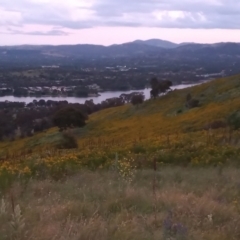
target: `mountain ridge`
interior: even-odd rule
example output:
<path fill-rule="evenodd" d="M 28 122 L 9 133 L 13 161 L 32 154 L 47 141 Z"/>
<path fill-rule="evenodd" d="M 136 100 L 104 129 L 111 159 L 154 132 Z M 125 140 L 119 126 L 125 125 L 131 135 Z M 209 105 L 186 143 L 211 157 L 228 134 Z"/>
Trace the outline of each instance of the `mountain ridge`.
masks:
<path fill-rule="evenodd" d="M 80 44 L 61 44 L 57 45 L 47 44 L 42 44 L 38 45 L 32 44 L 11 45 L 0 45 L 0 49 L 4 48 L 7 49 L 28 49 L 35 48 L 52 47 L 69 46 L 67 47 L 80 46 L 89 46 L 98 47 L 109 48 L 117 46 L 122 46 L 130 44 L 138 44 L 142 45 L 153 46 L 167 49 L 179 47 L 185 45 L 206 45 L 213 46 L 227 44 L 240 44 L 239 42 L 225 42 L 207 43 L 187 42 L 177 43 L 166 40 L 154 38 L 146 40 L 142 40 L 138 39 L 133 41 L 116 44 L 107 45 L 107 46 L 99 44 L 90 44 L 86 43 Z"/>
<path fill-rule="evenodd" d="M 146 43 L 137 40 L 137 41 L 120 44 L 116 44 L 109 46 L 87 44 L 67 45 L 40 45 L 42 46 L 30 45 L 0 47 L 0 62 L 3 66 L 15 64 L 22 65 L 34 66 L 55 64 L 60 65 L 65 65 L 66 61 L 75 62 L 80 60 L 83 61 L 97 61 L 99 62 L 105 59 L 114 59 L 124 64 L 134 61 L 141 61 L 143 66 L 147 62 L 154 62 L 153 64 L 166 61 L 170 64 L 175 64 L 184 61 L 186 62 L 183 64 L 190 64 L 195 61 L 198 61 L 197 67 L 202 67 L 202 63 L 220 61 L 229 62 L 229 58 L 234 63 L 239 62 L 240 54 L 240 43 L 234 43 L 230 42 L 224 43 L 204 44 L 194 43 L 186 43 L 175 45 L 170 42 L 163 42 L 165 47 L 160 46 L 161 41 L 150 40 Z M 169 48 L 165 48 L 167 44 Z"/>
<path fill-rule="evenodd" d="M 180 45 L 169 41 L 168 41 L 160 39 L 151 39 L 147 40 L 136 40 L 131 43 L 138 43 L 147 45 L 152 46 L 160 47 L 168 49 L 170 48 L 174 48 L 179 46 Z"/>

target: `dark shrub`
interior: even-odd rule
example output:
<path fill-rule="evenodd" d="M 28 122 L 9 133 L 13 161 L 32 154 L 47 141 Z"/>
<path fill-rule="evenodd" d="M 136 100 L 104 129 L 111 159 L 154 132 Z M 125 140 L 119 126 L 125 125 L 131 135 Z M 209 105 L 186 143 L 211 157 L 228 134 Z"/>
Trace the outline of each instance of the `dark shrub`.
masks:
<path fill-rule="evenodd" d="M 227 123 L 223 121 L 220 120 L 216 120 L 216 121 L 210 123 L 204 127 L 205 130 L 214 129 L 225 128 L 227 127 Z"/>
<path fill-rule="evenodd" d="M 228 123 L 228 124 L 232 129 L 236 130 L 240 128 L 240 112 L 238 111 L 233 113 L 228 117 L 227 121 Z"/>
<path fill-rule="evenodd" d="M 72 134 L 67 132 L 64 132 L 62 135 L 62 139 L 60 143 L 57 146 L 58 149 L 71 149 L 78 148 L 78 145 L 76 137 Z"/>
<path fill-rule="evenodd" d="M 192 96 L 189 92 L 186 97 L 186 107 L 190 109 L 192 108 L 199 107 L 199 100 L 192 98 Z"/>
<path fill-rule="evenodd" d="M 199 100 L 196 99 L 192 99 L 186 103 L 186 107 L 190 109 L 192 108 L 199 107 Z"/>
<path fill-rule="evenodd" d="M 190 93 L 188 93 L 186 97 L 186 101 L 188 102 L 192 100 L 192 97 Z"/>
<path fill-rule="evenodd" d="M 144 95 L 140 94 L 138 95 L 136 95 L 132 97 L 131 102 L 133 105 L 137 105 L 137 106 L 143 103 L 144 101 Z"/>
<path fill-rule="evenodd" d="M 180 109 L 177 111 L 177 115 L 178 114 L 182 113 L 182 109 Z"/>

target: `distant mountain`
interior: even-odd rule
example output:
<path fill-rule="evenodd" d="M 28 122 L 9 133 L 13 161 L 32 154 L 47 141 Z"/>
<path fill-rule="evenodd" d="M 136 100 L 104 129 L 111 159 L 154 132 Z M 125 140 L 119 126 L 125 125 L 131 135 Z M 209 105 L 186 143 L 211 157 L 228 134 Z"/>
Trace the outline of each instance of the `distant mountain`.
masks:
<path fill-rule="evenodd" d="M 24 59 L 29 62 L 34 61 L 38 63 L 47 61 L 49 64 L 53 59 L 63 61 L 66 59 L 66 61 L 72 61 L 78 59 L 86 59 L 93 60 L 91 59 L 116 58 L 137 58 L 141 57 L 146 58 L 148 57 L 153 58 L 175 59 L 181 59 L 186 58 L 191 59 L 202 58 L 203 62 L 212 57 L 216 58 L 223 57 L 230 57 L 234 56 L 238 59 L 240 55 L 240 43 L 227 43 L 205 44 L 187 43 L 177 44 L 166 41 L 155 39 L 150 40 L 144 41 L 138 40 L 133 42 L 108 46 L 84 44 L 74 45 L 61 45 L 57 46 L 45 45 L 38 46 L 28 45 L 0 47 L 0 62 L 20 62 Z"/>
<path fill-rule="evenodd" d="M 192 49 L 197 48 L 195 49 L 210 47 L 227 47 L 232 46 L 233 48 L 239 46 L 239 43 L 229 42 L 223 42 L 211 44 L 202 44 L 191 42 L 184 42 L 179 44 L 164 40 L 158 39 L 152 39 L 148 40 L 138 40 L 131 42 L 134 43 L 150 46 L 159 47 L 166 49 L 174 49 L 179 47 L 188 46 L 185 48 L 190 48 Z"/>
<path fill-rule="evenodd" d="M 226 43 L 206 44 L 199 44 L 193 43 L 195 44 L 190 44 L 182 45 L 173 50 L 175 54 L 178 53 L 187 55 L 189 54 L 204 55 L 209 56 L 216 55 L 214 56 L 227 55 L 232 56 L 236 55 L 240 55 L 240 43 L 232 43 L 228 42 L 230 43 Z"/>
<path fill-rule="evenodd" d="M 179 46 L 188 45 L 192 44 L 190 45 L 196 44 L 198 43 L 190 42 L 184 42 L 179 44 L 177 45 Z"/>
<path fill-rule="evenodd" d="M 126 43 L 124 44 L 116 45 L 112 45 L 107 47 L 100 45 L 81 44 L 77 45 L 70 45 L 48 46 L 50 45 L 42 46 L 31 46 L 27 45 L 7 47 L 0 47 L 0 57 L 3 52 L 5 56 L 16 54 L 16 57 L 19 57 L 21 55 L 30 54 L 31 52 L 34 54 L 38 53 L 50 57 L 52 56 L 57 57 L 66 57 L 89 58 L 97 58 L 126 57 L 144 55 L 149 54 L 153 54 L 157 51 L 159 52 L 164 49 L 154 46 L 138 43 Z"/>
<path fill-rule="evenodd" d="M 137 40 L 132 43 L 146 44 L 144 45 L 146 45 L 158 47 L 169 49 L 171 48 L 175 48 L 179 46 L 178 44 L 168 41 L 159 39 L 152 39 L 148 40 Z"/>

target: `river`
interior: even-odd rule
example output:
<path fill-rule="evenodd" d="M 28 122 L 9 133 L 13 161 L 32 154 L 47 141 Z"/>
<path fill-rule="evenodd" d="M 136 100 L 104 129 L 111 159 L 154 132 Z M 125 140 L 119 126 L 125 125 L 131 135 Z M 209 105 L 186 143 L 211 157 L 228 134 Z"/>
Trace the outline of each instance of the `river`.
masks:
<path fill-rule="evenodd" d="M 101 96 L 95 97 L 80 98 L 74 97 L 42 97 L 36 98 L 38 97 L 20 97 L 8 96 L 0 97 L 0 102 L 8 101 L 13 102 L 22 102 L 29 103 L 36 99 L 38 100 L 43 99 L 46 101 L 49 100 L 59 101 L 63 101 L 67 100 L 70 103 L 83 103 L 87 100 L 93 99 L 93 100 L 95 104 L 100 103 L 105 100 L 109 98 L 118 97 L 123 93 L 127 94 L 133 92 L 143 92 L 145 96 L 145 100 L 150 98 L 150 88 L 146 88 L 142 90 L 121 91 L 112 91 L 99 93 L 101 94 Z M 182 89 L 186 88 L 191 87 L 198 84 L 183 84 L 181 85 L 176 85 L 171 87 L 172 90 L 177 89 Z"/>

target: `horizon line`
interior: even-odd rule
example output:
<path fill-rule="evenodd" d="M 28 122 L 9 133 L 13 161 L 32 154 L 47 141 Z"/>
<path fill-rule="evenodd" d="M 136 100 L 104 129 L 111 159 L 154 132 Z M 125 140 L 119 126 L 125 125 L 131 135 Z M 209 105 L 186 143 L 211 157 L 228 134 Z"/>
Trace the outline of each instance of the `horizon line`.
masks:
<path fill-rule="evenodd" d="M 167 40 L 162 39 L 158 38 L 151 38 L 146 40 L 138 39 L 132 41 L 120 43 L 115 43 L 107 45 L 99 44 L 84 43 L 70 44 L 27 44 L 29 43 L 23 44 L 5 45 L 0 45 L 0 47 L 13 47 L 30 46 L 71 46 L 82 45 L 86 45 L 99 46 L 108 47 L 116 45 L 121 45 L 125 44 L 132 43 L 139 41 L 144 42 L 142 43 L 152 40 L 158 40 L 163 41 L 174 44 L 178 45 L 185 44 L 192 44 L 211 45 L 223 43 L 240 43 L 240 42 L 228 41 L 209 43 L 190 42 L 184 42 L 178 43 Z"/>

